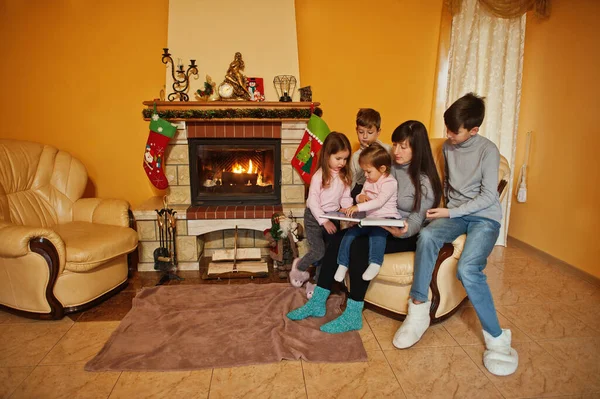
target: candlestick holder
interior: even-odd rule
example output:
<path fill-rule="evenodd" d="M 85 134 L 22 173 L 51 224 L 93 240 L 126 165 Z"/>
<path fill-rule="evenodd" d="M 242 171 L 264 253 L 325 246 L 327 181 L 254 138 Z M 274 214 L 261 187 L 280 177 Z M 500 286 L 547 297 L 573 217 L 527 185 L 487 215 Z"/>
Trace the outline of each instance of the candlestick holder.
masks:
<path fill-rule="evenodd" d="M 177 98 L 181 101 L 189 101 L 189 97 L 186 92 L 189 87 L 189 83 L 190 75 L 194 75 L 197 80 L 198 78 L 198 70 L 194 59 L 190 59 L 190 65 L 184 72 L 184 67 L 182 63 L 178 61 L 177 69 L 167 48 L 163 48 L 162 62 L 167 65 L 170 63 L 171 67 L 173 81 L 172 87 L 174 92 L 170 93 L 167 98 L 170 102 Z"/>

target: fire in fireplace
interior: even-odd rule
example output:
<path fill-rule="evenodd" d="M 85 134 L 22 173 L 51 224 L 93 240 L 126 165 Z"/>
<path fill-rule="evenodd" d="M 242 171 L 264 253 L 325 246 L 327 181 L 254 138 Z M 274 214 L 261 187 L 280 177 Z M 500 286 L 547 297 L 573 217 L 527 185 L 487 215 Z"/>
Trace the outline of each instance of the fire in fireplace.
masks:
<path fill-rule="evenodd" d="M 192 205 L 277 205 L 281 203 L 280 181 L 281 169 L 280 139 L 233 139 L 229 138 L 221 139 L 190 138 L 189 142 L 190 160 L 190 179 L 192 199 Z"/>

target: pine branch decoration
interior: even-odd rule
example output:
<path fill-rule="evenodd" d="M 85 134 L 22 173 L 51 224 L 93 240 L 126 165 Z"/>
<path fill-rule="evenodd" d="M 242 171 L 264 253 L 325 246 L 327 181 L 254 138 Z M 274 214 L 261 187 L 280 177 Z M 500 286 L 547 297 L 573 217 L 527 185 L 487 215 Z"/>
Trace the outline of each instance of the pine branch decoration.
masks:
<path fill-rule="evenodd" d="M 223 109 L 200 110 L 196 109 L 192 110 L 166 110 L 157 112 L 160 118 L 166 119 L 241 119 L 245 118 L 252 119 L 307 119 L 311 117 L 310 109 L 302 108 L 271 109 L 259 108 L 241 109 L 231 108 Z M 147 119 L 151 117 L 154 111 L 151 109 L 143 109 L 143 117 Z"/>

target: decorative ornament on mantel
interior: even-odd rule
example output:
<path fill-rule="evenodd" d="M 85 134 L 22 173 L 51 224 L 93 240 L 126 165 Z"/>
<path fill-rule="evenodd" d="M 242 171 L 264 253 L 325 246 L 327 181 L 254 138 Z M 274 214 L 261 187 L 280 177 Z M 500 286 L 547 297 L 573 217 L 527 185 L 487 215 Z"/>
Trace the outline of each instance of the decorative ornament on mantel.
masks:
<path fill-rule="evenodd" d="M 300 101 L 303 102 L 312 102 L 312 91 L 311 86 L 307 86 L 299 89 L 300 95 Z"/>
<path fill-rule="evenodd" d="M 199 89 L 195 92 L 199 101 L 216 101 L 220 98 L 216 92 L 216 83 L 212 81 L 212 78 L 208 75 L 206 75 L 206 80 L 204 83 L 204 89 Z"/>
<path fill-rule="evenodd" d="M 280 102 L 292 102 L 292 97 L 296 87 L 297 82 L 296 78 L 292 75 L 278 75 L 274 77 L 273 83 L 278 96 Z"/>
<path fill-rule="evenodd" d="M 198 70 L 194 59 L 190 59 L 190 64 L 187 70 L 184 71 L 183 63 L 180 58 L 178 61 L 177 70 L 175 67 L 174 62 L 167 48 L 163 48 L 162 62 L 168 66 L 170 62 L 173 81 L 174 81 L 172 87 L 174 91 L 168 95 L 167 100 L 172 101 L 178 98 L 181 101 L 189 101 L 189 95 L 186 93 L 189 87 L 189 83 L 190 75 L 195 76 L 195 79 L 198 79 Z"/>
<path fill-rule="evenodd" d="M 242 58 L 242 54 L 240 52 L 236 52 L 234 56 L 234 60 L 230 63 L 229 68 L 225 76 L 225 80 L 218 86 L 218 92 L 222 100 L 227 101 L 249 101 L 251 98 L 251 94 L 248 90 L 247 86 L 248 82 L 247 77 L 242 73 L 245 68 L 245 64 Z"/>

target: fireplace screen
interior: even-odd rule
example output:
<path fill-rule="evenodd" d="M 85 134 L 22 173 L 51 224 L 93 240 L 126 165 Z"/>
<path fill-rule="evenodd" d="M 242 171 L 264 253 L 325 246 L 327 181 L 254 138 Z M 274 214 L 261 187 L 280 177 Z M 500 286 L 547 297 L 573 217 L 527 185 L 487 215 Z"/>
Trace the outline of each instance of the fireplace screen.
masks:
<path fill-rule="evenodd" d="M 280 176 L 281 172 L 280 147 L 280 140 L 274 139 L 190 139 L 189 145 L 190 151 L 190 178 L 193 205 L 275 205 L 280 204 Z"/>

